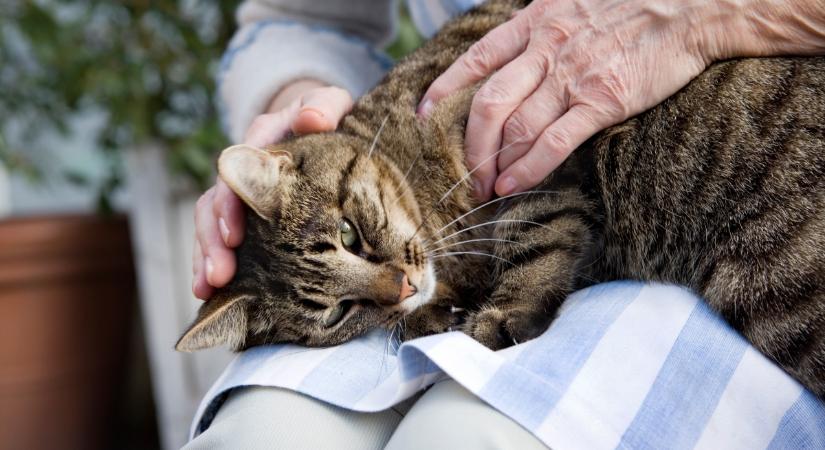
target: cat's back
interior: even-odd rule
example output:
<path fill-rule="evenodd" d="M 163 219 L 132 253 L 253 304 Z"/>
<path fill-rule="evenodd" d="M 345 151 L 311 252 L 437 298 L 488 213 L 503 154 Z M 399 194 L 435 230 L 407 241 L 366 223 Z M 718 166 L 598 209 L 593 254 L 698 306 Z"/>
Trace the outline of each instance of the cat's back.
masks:
<path fill-rule="evenodd" d="M 719 260 L 726 257 L 752 261 L 781 260 L 794 265 L 792 252 L 825 253 L 825 57 L 806 58 L 770 58 L 734 60 L 713 65 L 681 91 L 652 110 L 602 133 L 593 143 L 594 154 L 595 192 L 603 201 L 607 242 L 622 243 L 605 249 L 616 276 L 646 275 L 699 287 L 707 284 Z M 814 272 L 811 278 L 816 282 L 825 273 L 824 257 L 811 254 L 809 258 L 797 258 L 796 265 Z"/>

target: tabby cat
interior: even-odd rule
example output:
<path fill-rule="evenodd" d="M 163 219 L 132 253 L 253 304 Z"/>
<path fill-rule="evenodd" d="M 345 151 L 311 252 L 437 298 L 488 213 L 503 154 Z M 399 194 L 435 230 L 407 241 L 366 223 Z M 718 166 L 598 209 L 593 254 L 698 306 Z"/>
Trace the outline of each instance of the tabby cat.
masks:
<path fill-rule="evenodd" d="M 189 351 L 225 343 L 238 350 L 265 343 L 292 342 L 316 347 L 341 343 L 377 327 L 399 327 L 406 339 L 457 328 L 495 350 L 536 337 L 548 327 L 562 301 L 575 290 L 597 282 L 625 279 L 679 283 L 696 291 L 753 344 L 819 396 L 825 395 L 825 57 L 738 59 L 715 64 L 663 104 L 593 137 L 530 193 L 498 198 L 482 206 L 473 198 L 463 154 L 463 135 L 473 89 L 462 91 L 439 103 L 427 121 L 416 119 L 415 107 L 429 84 L 475 41 L 508 18 L 524 1 L 494 0 L 448 23 L 437 36 L 397 65 L 379 86 L 360 99 L 337 131 L 294 138 L 263 150 L 239 145 L 224 151 L 219 160 L 219 174 L 249 206 L 246 241 L 237 249 L 238 266 L 234 280 L 203 305 L 195 322 L 176 345 L 179 350 Z"/>

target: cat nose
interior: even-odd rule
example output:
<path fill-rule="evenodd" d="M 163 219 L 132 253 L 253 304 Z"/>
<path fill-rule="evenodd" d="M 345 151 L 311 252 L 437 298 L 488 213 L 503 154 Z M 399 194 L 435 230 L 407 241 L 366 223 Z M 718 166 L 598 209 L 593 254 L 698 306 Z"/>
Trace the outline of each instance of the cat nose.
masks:
<path fill-rule="evenodd" d="M 400 285 L 400 290 L 398 302 L 400 302 L 416 294 L 417 290 L 416 286 L 410 283 L 408 276 L 404 273 L 401 280 Z"/>

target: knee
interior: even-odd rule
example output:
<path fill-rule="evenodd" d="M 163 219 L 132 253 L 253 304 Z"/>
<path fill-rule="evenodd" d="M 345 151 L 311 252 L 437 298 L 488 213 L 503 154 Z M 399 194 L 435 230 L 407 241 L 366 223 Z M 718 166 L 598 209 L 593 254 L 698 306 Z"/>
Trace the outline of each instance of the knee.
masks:
<path fill-rule="evenodd" d="M 415 404 L 403 420 L 391 438 L 386 450 L 401 450 L 427 448 L 433 450 L 462 448 L 485 449 L 547 449 L 533 435 L 516 423 L 478 398 L 454 381 L 450 380 L 435 385 Z"/>

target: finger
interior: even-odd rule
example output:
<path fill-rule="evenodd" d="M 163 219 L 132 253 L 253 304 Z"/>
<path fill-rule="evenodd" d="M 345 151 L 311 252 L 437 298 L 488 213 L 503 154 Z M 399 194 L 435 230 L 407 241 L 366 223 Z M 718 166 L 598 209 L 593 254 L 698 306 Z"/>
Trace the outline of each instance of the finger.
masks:
<path fill-rule="evenodd" d="M 442 98 L 462 88 L 477 82 L 515 58 L 525 50 L 529 39 L 528 21 L 524 19 L 528 14 L 520 14 L 511 20 L 495 28 L 474 44 L 462 55 L 441 75 L 432 83 L 423 97 L 418 109 L 420 115 L 426 117 L 436 102 Z"/>
<path fill-rule="evenodd" d="M 512 114 L 508 117 L 503 126 L 501 147 L 509 149 L 501 153 L 497 159 L 497 171 L 502 172 L 514 162 L 524 156 L 532 147 L 542 131 L 559 118 L 567 109 L 567 102 L 557 84 L 548 77 L 525 101 L 520 104 Z"/>
<path fill-rule="evenodd" d="M 217 221 L 213 213 L 213 208 L 211 204 L 214 200 L 214 188 L 210 196 L 200 199 L 196 208 L 195 224 L 198 240 L 204 255 L 203 271 L 210 286 L 221 287 L 230 281 L 235 271 L 235 253 L 225 245 L 220 235 Z"/>
<path fill-rule="evenodd" d="M 213 214 L 218 225 L 218 230 L 225 245 L 230 248 L 234 248 L 241 244 L 245 231 L 245 212 L 243 203 L 239 197 L 233 192 L 223 180 L 219 177 L 216 183 L 214 193 L 214 198 L 212 202 Z"/>
<path fill-rule="evenodd" d="M 526 52 L 505 66 L 488 80 L 479 90 L 473 98 L 466 131 L 465 147 L 466 151 L 466 163 L 469 168 L 478 168 L 473 174 L 476 196 L 482 200 L 489 199 L 496 175 L 496 159 L 511 151 L 505 148 L 497 157 L 492 157 L 502 146 L 502 128 L 509 115 L 540 85 L 546 74 L 543 56 L 534 52 Z"/>
<path fill-rule="evenodd" d="M 290 126 L 294 134 L 304 134 L 316 132 L 330 131 L 336 128 L 340 120 L 352 107 L 353 102 L 351 96 L 347 90 L 332 86 L 312 90 L 304 95 L 297 115 Z"/>
<path fill-rule="evenodd" d="M 193 254 L 193 274 L 192 291 L 195 297 L 201 299 L 205 300 L 212 296 L 214 288 L 208 284 L 205 274 L 204 259 L 200 245 L 196 239 Z"/>
<path fill-rule="evenodd" d="M 496 181 L 495 191 L 500 197 L 534 187 L 538 184 L 567 158 L 569 154 L 585 141 L 599 131 L 610 124 L 599 120 L 588 106 L 577 105 L 569 110 L 555 122 L 544 130 L 528 153 L 505 170 Z"/>
<path fill-rule="evenodd" d="M 243 139 L 243 143 L 255 147 L 261 148 L 279 141 L 283 139 L 289 131 L 290 119 L 297 113 L 298 103 L 296 102 L 279 112 L 260 115 L 255 118 L 246 133 Z"/>

